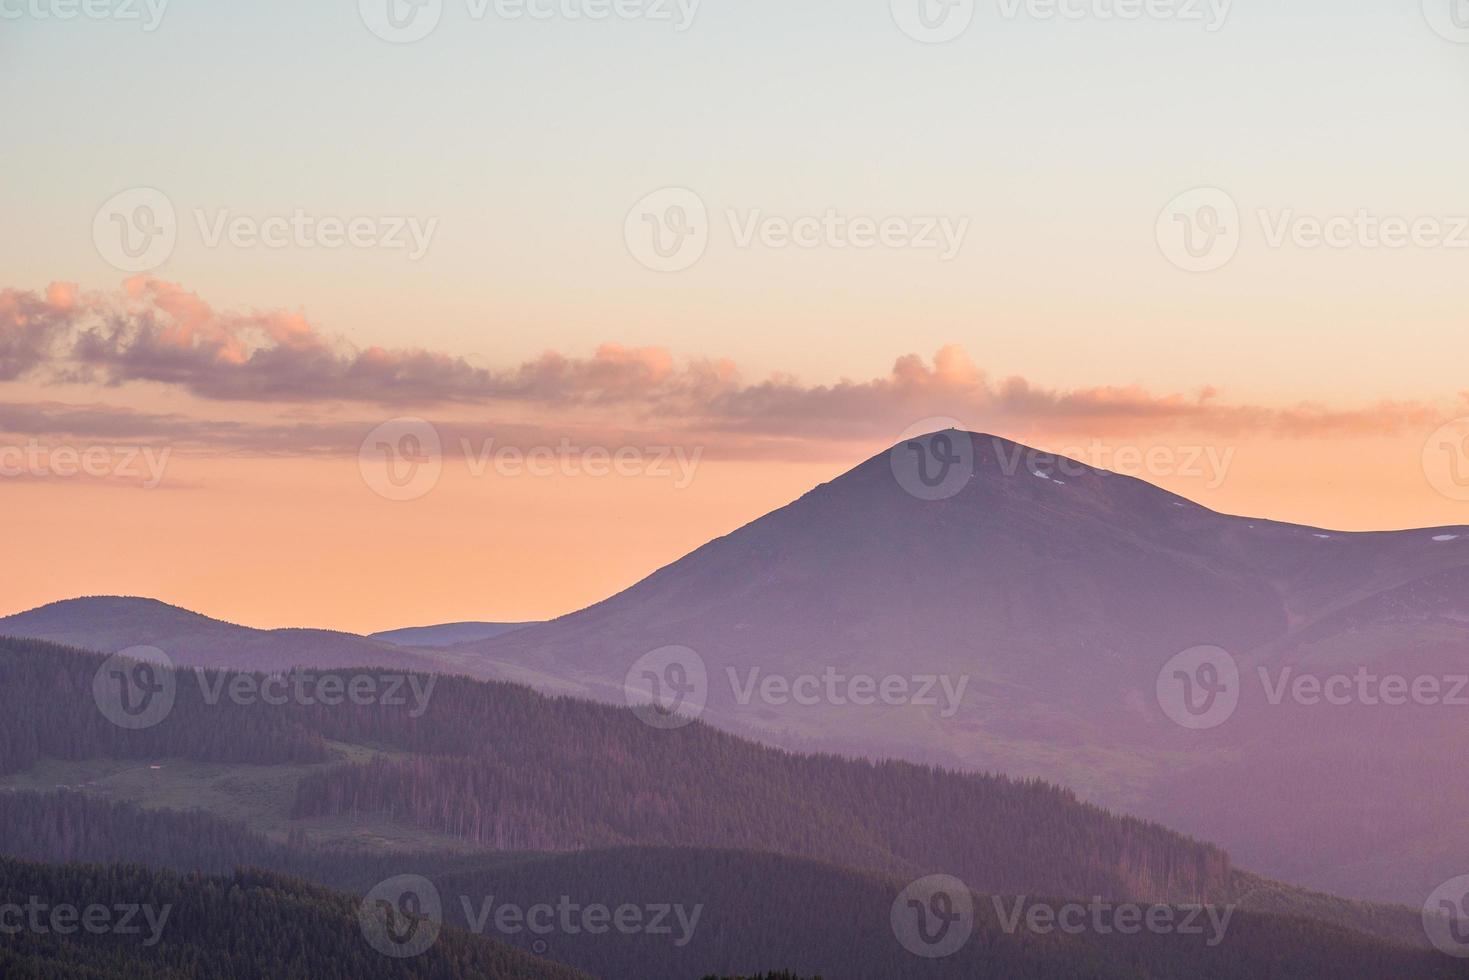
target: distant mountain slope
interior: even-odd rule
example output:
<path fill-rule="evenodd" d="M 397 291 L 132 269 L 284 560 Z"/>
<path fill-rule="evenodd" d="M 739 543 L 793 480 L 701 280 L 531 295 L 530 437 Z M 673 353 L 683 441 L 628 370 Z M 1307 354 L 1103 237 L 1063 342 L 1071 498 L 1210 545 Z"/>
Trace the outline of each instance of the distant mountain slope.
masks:
<path fill-rule="evenodd" d="M 110 654 L 135 645 L 161 648 L 178 665 L 273 671 L 298 666 L 333 668 L 353 666 L 381 666 L 408 669 L 435 669 L 437 661 L 411 650 L 347 633 L 307 629 L 260 630 L 223 622 L 151 599 L 120 597 L 88 597 L 62 601 L 0 619 L 0 635 L 32 638 Z"/>
<path fill-rule="evenodd" d="M 421 627 L 412 627 L 369 634 L 368 638 L 400 646 L 438 648 L 492 639 L 538 624 L 534 623 L 502 623 L 465 622 Z"/>
<path fill-rule="evenodd" d="M 0 851 L 34 859 L 147 861 L 181 869 L 219 871 L 241 864 L 272 867 L 339 884 L 317 835 L 325 825 L 335 840 L 338 822 L 383 814 L 457 834 L 465 843 L 445 860 L 457 868 L 465 848 L 586 848 L 655 844 L 774 849 L 894 876 L 916 877 L 942 868 L 989 892 L 1147 897 L 1167 893 L 1318 919 L 1396 941 L 1419 942 L 1416 914 L 1316 895 L 1227 868 L 1219 851 L 1140 822 L 1104 814 L 1051 787 L 929 771 L 899 762 L 875 766 L 836 759 L 789 756 L 697 725 L 675 733 L 650 730 L 624 709 L 543 697 L 513 686 L 446 679 L 427 713 L 415 720 L 407 711 L 205 706 L 183 685 L 171 716 L 149 730 L 127 733 L 111 727 L 87 701 L 87 680 L 101 658 L 37 642 L 8 639 L 0 648 L 0 773 L 22 771 L 44 758 L 119 758 L 153 762 L 172 772 L 183 758 L 250 764 L 251 771 L 322 758 L 322 735 L 358 738 L 398 752 L 399 762 L 292 769 L 297 817 L 288 834 L 274 817 L 272 841 L 207 812 L 161 813 L 91 795 L 108 789 L 84 782 L 85 793 L 0 792 Z M 180 806 L 209 807 L 212 796 L 174 796 Z M 282 809 L 292 808 L 290 787 L 259 790 L 280 796 Z M 262 785 L 243 772 L 232 778 L 243 786 Z M 159 801 L 146 793 L 132 798 L 152 807 Z M 356 862 L 372 856 L 353 843 Z"/>
<path fill-rule="evenodd" d="M 42 929 L 20 925 L 18 916 L 8 916 L 5 945 L 0 946 L 0 976 L 102 980 L 259 977 L 350 977 L 354 980 L 577 980 L 587 975 L 486 938 L 446 929 L 425 952 L 413 959 L 387 957 L 368 944 L 358 926 L 358 900 L 270 872 L 242 871 L 215 877 L 185 876 L 128 865 L 45 865 L 0 858 L 0 904 L 16 909 L 41 908 Z M 77 917 L 57 928 L 53 912 L 63 907 L 85 910 L 105 907 L 110 928 L 102 932 L 83 927 Z M 144 906 L 143 912 L 126 912 L 129 906 Z"/>
<path fill-rule="evenodd" d="M 849 668 L 978 667 L 997 679 L 1044 678 L 1032 695 L 1097 709 L 1097 684 L 1121 693 L 1142 680 L 1151 686 L 1159 665 L 1179 651 L 1206 641 L 1242 652 L 1287 638 L 1370 597 L 1435 575 L 1469 571 L 1469 528 L 1461 543 L 1431 540 L 1445 530 L 1347 534 L 1217 514 L 1147 483 L 1071 462 L 1065 479 L 1038 477 L 1023 463 L 1034 451 L 992 436 L 972 436 L 977 474 L 957 496 L 933 503 L 910 496 L 895 480 L 886 455 L 876 457 L 785 507 L 703 547 L 604 602 L 561 618 L 476 645 L 497 658 L 621 678 L 623 659 L 668 642 L 693 646 L 711 665 L 769 662 L 783 669 L 839 664 Z"/>
<path fill-rule="evenodd" d="M 971 442 L 975 475 L 956 495 L 936 502 L 917 498 L 899 485 L 888 454 L 875 457 L 787 506 L 705 546 L 604 602 L 539 626 L 455 649 L 483 656 L 480 668 L 544 688 L 621 702 L 627 670 L 647 652 L 674 644 L 697 651 L 710 679 L 705 720 L 779 745 L 922 760 L 1037 777 L 1075 788 L 1085 797 L 1218 839 L 1269 873 L 1366 896 L 1411 901 L 1435 885 L 1444 861 L 1469 865 L 1460 819 L 1432 801 L 1469 798 L 1469 776 L 1412 753 L 1450 751 L 1453 712 L 1333 712 L 1267 705 L 1258 670 L 1462 672 L 1469 641 L 1469 527 L 1350 534 L 1219 514 L 1141 481 L 1047 456 L 997 437 L 949 433 Z M 828 670 L 879 677 L 931 674 L 970 678 L 966 698 L 949 717 L 933 706 L 806 703 L 740 694 L 750 677 L 820 675 Z M 1156 694 L 1160 671 L 1176 654 L 1207 644 L 1234 654 L 1248 694 L 1235 718 L 1213 733 L 1186 731 L 1165 718 Z M 1406 798 L 1420 811 L 1409 828 L 1397 813 Z"/>
<path fill-rule="evenodd" d="M 966 434 L 974 453 L 974 477 L 951 499 L 920 500 L 901 486 L 885 453 L 771 514 L 700 549 L 604 602 L 560 619 L 485 640 L 432 649 L 394 647 L 364 638 L 217 628 L 200 643 L 192 614 L 147 606 L 147 629 L 128 628 L 128 609 L 98 616 L 89 599 L 0 620 L 0 629 L 108 650 L 137 642 L 186 650 L 181 661 L 259 668 L 286 663 L 385 663 L 515 681 L 549 692 L 624 703 L 627 672 L 648 651 L 679 644 L 697 652 L 710 680 L 705 721 L 769 743 L 803 750 L 888 757 L 1037 778 L 1074 788 L 1083 798 L 1221 842 L 1242 862 L 1277 877 L 1361 897 L 1414 903 L 1441 881 L 1443 867 L 1469 867 L 1469 848 L 1456 802 L 1469 797 L 1469 771 L 1447 764 L 1461 745 L 1463 707 L 1393 709 L 1271 703 L 1259 671 L 1274 684 L 1285 670 L 1324 678 L 1357 672 L 1445 679 L 1469 671 L 1469 527 L 1350 534 L 1219 514 L 1138 480 L 1040 454 L 999 438 Z M 1175 654 L 1202 645 L 1224 647 L 1236 658 L 1246 694 L 1234 716 L 1214 731 L 1187 731 L 1167 719 L 1158 702 L 1159 675 Z M 931 704 L 802 703 L 760 695 L 763 680 L 786 684 L 830 671 L 879 679 L 941 676 L 967 684 L 952 712 Z"/>
<path fill-rule="evenodd" d="M 650 941 L 648 936 L 557 937 L 554 945 L 566 963 L 611 977 L 670 980 L 699 976 L 705 971 L 739 974 L 786 967 L 802 974 L 857 980 L 1013 978 L 1141 980 L 1307 980 L 1467 978 L 1469 967 L 1435 952 L 1398 946 L 1309 920 L 1234 910 L 1216 945 L 1208 945 L 1212 937 L 1150 934 L 1042 934 L 1006 927 L 1003 917 L 1015 908 L 1059 910 L 1071 902 L 1034 896 L 972 894 L 974 935 L 950 957 L 918 959 L 897 941 L 891 920 L 894 904 L 908 880 L 857 873 L 833 865 L 768 854 L 713 850 L 635 848 L 526 858 L 447 861 L 426 872 L 444 894 L 496 897 L 501 903 L 528 904 L 545 895 L 581 895 L 610 905 L 664 900 L 702 909 L 701 922 L 686 945 Z M 453 921 L 463 927 L 462 905 Z"/>
<path fill-rule="evenodd" d="M 436 677 L 429 698 L 397 704 L 208 703 L 206 688 L 233 690 L 231 675 L 175 672 L 172 709 L 156 725 L 136 731 L 114 727 L 93 702 L 92 682 L 104 658 L 33 641 L 0 638 L 0 773 L 23 771 L 44 758 L 202 759 L 223 763 L 284 764 L 325 760 L 327 740 L 369 745 L 395 753 L 368 763 L 327 766 L 301 779 L 295 790 L 295 816 L 382 814 L 421 828 L 504 849 L 574 849 L 632 844 L 737 847 L 787 852 L 883 872 L 916 876 L 942 866 L 989 891 L 1098 895 L 1130 899 L 1197 901 L 1232 888 L 1229 856 L 1211 845 L 1076 801 L 1068 791 L 1034 782 L 939 771 L 915 765 L 796 755 L 752 743 L 697 723 L 672 732 L 651 728 L 629 709 L 541 696 L 525 688 L 452 677 Z"/>
<path fill-rule="evenodd" d="M 539 938 L 545 955 L 609 978 L 676 979 L 713 972 L 750 973 L 786 964 L 811 975 L 889 980 L 894 977 L 1115 978 L 1280 978 L 1464 978 L 1469 969 L 1425 948 L 1418 912 L 1342 903 L 1335 909 L 1310 906 L 1402 938 L 1405 943 L 1374 941 L 1352 931 L 1265 911 L 1332 900 L 1297 896 L 1282 886 L 1241 875 L 1247 888 L 1215 947 L 1185 936 L 1043 935 L 1005 929 L 999 912 L 1013 905 L 1016 896 L 975 896 L 976 933 L 957 954 L 940 962 L 925 962 L 904 950 L 889 923 L 892 906 L 907 881 L 787 856 L 715 849 L 637 847 L 558 854 L 511 853 L 463 855 L 363 854 L 269 844 L 243 829 L 194 814 L 148 811 L 69 794 L 0 794 L 0 851 L 88 860 L 143 860 L 182 870 L 203 859 L 210 870 L 224 857 L 209 857 L 226 840 L 229 858 L 304 876 L 359 895 L 395 875 L 414 874 L 433 882 L 448 922 L 527 948 Z M 689 914 L 666 934 L 632 933 L 498 934 L 492 918 L 472 922 L 490 906 L 529 908 L 562 897 L 579 906 L 680 905 Z M 1041 907 L 1055 907 L 1056 901 L 1030 897 Z"/>

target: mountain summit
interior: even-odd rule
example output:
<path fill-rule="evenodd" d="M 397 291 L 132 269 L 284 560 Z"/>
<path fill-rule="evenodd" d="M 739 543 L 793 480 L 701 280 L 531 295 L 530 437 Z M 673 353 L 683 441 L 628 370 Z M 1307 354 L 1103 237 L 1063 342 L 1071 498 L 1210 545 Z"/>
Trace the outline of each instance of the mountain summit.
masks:
<path fill-rule="evenodd" d="M 1469 550 L 1435 544 L 1427 532 L 1349 534 L 1221 515 L 1142 481 L 1050 455 L 995 436 L 950 432 L 920 437 L 920 446 L 958 437 L 973 473 L 944 499 L 923 499 L 911 492 L 905 444 L 871 459 L 790 504 L 684 557 L 617 595 L 580 612 L 473 646 L 496 659 L 531 667 L 613 677 L 645 651 L 672 643 L 693 648 L 714 668 L 763 664 L 784 670 L 835 665 L 869 671 L 964 670 L 1056 702 L 1073 700 L 1092 711 L 1118 709 L 1174 653 L 1204 643 L 1244 652 L 1281 639 L 1351 599 L 1469 563 Z"/>
<path fill-rule="evenodd" d="M 348 633 L 311 629 L 262 630 L 225 622 L 152 599 L 117 596 L 93 596 L 60 601 L 0 619 L 0 635 L 36 639 L 110 654 L 136 645 L 160 648 L 179 666 L 226 667 L 256 671 L 281 671 L 298 665 L 322 669 L 368 666 L 388 666 L 424 670 L 436 669 L 437 661 L 414 651 Z"/>
<path fill-rule="evenodd" d="M 1403 765 L 1397 748 L 1441 737 L 1433 722 L 1408 713 L 1369 716 L 1382 738 L 1362 750 L 1366 765 L 1346 774 L 1328 763 L 1364 721 L 1349 708 L 1330 715 L 1268 702 L 1257 672 L 1371 668 L 1446 670 L 1453 661 L 1444 644 L 1469 642 L 1469 528 L 1349 534 L 1219 514 L 1155 486 L 992 436 L 950 430 L 900 444 L 763 518 L 702 547 L 605 601 L 560 619 L 456 650 L 485 658 L 483 668 L 551 689 L 619 700 L 630 668 L 649 652 L 673 645 L 693 650 L 708 677 L 706 719 L 784 745 L 984 768 L 1061 782 L 1092 798 L 1222 840 L 1244 861 L 1323 886 L 1389 898 L 1410 897 L 1431 875 L 1426 857 L 1407 858 L 1395 882 L 1363 848 L 1390 854 L 1395 800 L 1372 788 L 1374 754 L 1399 781 L 1412 775 L 1431 785 L 1417 797 L 1437 799 L 1438 769 Z M 1189 731 L 1172 722 L 1160 706 L 1159 675 L 1172 658 L 1199 647 L 1220 648 L 1235 659 L 1243 686 L 1237 716 L 1217 731 Z M 948 680 L 959 704 L 855 704 L 805 682 L 818 695 L 800 704 L 788 685 L 831 676 Z M 1381 815 L 1314 840 L 1315 855 L 1270 850 L 1270 825 L 1333 805 Z M 1225 821 L 1223 803 L 1243 794 L 1255 812 Z M 1250 795 L 1264 781 L 1277 791 L 1268 801 Z M 1335 784 L 1307 775 L 1338 771 Z"/>
<path fill-rule="evenodd" d="M 948 430 L 905 441 L 755 522 L 707 544 L 613 597 L 560 619 L 441 648 L 397 647 L 373 639 L 309 630 L 252 631 L 145 600 L 78 599 L 0 620 L 0 632 L 110 651 L 138 644 L 160 646 L 180 664 L 265 669 L 378 665 L 465 672 L 623 704 L 630 681 L 668 683 L 710 722 L 782 746 L 989 770 L 1061 783 L 1090 799 L 1223 843 L 1242 865 L 1334 892 L 1415 904 L 1469 857 L 1456 851 L 1469 772 L 1454 764 L 1462 745 L 1464 649 L 1469 648 L 1469 527 L 1350 534 L 1217 513 L 1146 483 L 992 436 Z M 1386 699 L 1372 683 L 1441 691 L 1435 704 Z M 1178 714 L 1180 704 L 1214 711 L 1209 719 Z M 1313 828 L 1308 834 L 1280 835 L 1281 825 Z"/>

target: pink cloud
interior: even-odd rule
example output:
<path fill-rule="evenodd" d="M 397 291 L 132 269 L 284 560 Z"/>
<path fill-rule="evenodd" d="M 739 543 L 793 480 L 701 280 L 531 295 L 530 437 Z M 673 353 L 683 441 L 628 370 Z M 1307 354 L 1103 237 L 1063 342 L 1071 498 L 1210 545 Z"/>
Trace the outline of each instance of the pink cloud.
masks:
<path fill-rule="evenodd" d="M 1095 431 L 1138 433 L 1179 429 L 1207 433 L 1267 432 L 1294 436 L 1388 434 L 1406 429 L 1430 429 L 1446 415 L 1441 406 L 1394 402 L 1342 409 L 1319 405 L 1271 406 L 1230 404 L 1212 387 L 1189 394 L 1156 394 L 1137 386 L 1104 386 L 1071 390 L 1046 389 L 1020 377 L 991 378 L 959 346 L 942 347 L 930 361 L 911 353 L 898 358 L 886 376 L 811 386 L 785 374 L 747 383 L 728 359 L 679 359 L 667 350 L 604 344 L 586 358 L 550 352 L 518 365 L 494 369 L 474 366 L 461 356 L 421 349 L 358 348 L 318 331 L 300 311 L 221 312 L 179 284 L 139 275 L 114 294 L 84 294 L 71 284 L 54 284 L 43 293 L 0 291 L 0 379 L 88 380 L 112 386 L 142 383 L 177 387 L 203 399 L 263 403 L 281 408 L 342 403 L 391 408 L 467 405 L 496 407 L 518 423 L 556 416 L 639 431 L 694 437 L 756 454 L 797 443 L 894 437 L 920 418 L 947 416 L 984 431 Z M 323 433 L 276 430 L 263 435 L 320 447 Z M 254 441 L 259 432 L 194 432 L 199 435 Z"/>

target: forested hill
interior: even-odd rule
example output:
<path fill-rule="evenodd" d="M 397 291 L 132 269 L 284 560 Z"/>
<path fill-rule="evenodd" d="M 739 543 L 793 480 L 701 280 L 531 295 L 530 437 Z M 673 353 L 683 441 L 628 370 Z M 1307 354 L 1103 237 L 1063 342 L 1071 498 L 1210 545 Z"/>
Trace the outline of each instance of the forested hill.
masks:
<path fill-rule="evenodd" d="M 450 677 L 414 678 L 432 689 L 425 703 L 308 705 L 207 700 L 206 690 L 230 690 L 239 675 L 182 671 L 173 674 L 174 707 L 160 723 L 139 731 L 122 730 L 105 719 L 94 702 L 92 684 L 103 658 L 35 641 L 0 640 L 0 773 L 21 771 L 42 758 L 172 758 L 255 763 L 318 762 L 330 757 L 327 740 L 394 750 L 399 758 L 334 767 L 305 778 L 297 789 L 296 814 L 381 813 L 417 826 L 508 849 L 560 850 L 633 844 L 744 848 L 797 855 L 911 877 L 942 868 L 982 890 L 999 893 L 1102 896 L 1115 899 L 1197 901 L 1228 892 L 1232 871 L 1226 853 L 1158 826 L 1082 804 L 1069 792 L 1043 783 L 952 772 L 898 762 L 879 763 L 790 753 L 757 745 L 697 723 L 671 732 L 648 727 L 631 710 L 540 695 L 522 687 Z"/>
<path fill-rule="evenodd" d="M 283 871 L 350 891 L 365 891 L 376 881 L 409 866 L 430 875 L 488 869 L 531 860 L 548 860 L 555 855 L 487 851 L 438 853 L 322 846 L 303 837 L 289 842 L 271 840 L 240 823 L 203 812 L 150 809 L 73 790 L 0 793 L 0 854 L 44 861 L 138 862 L 181 871 L 226 872 L 243 865 Z M 1423 947 L 1427 944 L 1419 910 L 1354 901 L 1309 892 L 1238 870 L 1226 902 L 1253 913 L 1312 919 L 1400 945 Z M 690 848 L 637 848 L 632 851 L 651 864 L 686 866 Z M 747 879 L 747 871 L 734 867 L 732 875 Z"/>
<path fill-rule="evenodd" d="M 907 881 L 787 856 L 726 850 L 646 847 L 556 854 L 486 853 L 477 855 L 352 853 L 276 844 L 207 816 L 143 810 L 71 793 L 35 794 L 0 794 L 0 850 L 61 858 L 116 861 L 138 858 L 179 867 L 232 860 L 267 864 L 361 896 L 386 879 L 410 873 L 433 883 L 448 927 L 432 952 L 453 952 L 464 928 L 613 980 L 685 980 L 710 974 L 750 975 L 778 969 L 847 980 L 975 980 L 1178 980 L 1385 980 L 1465 980 L 1469 967 L 1426 949 L 1412 949 L 1305 919 L 1234 910 L 1221 934 L 1039 934 L 1004 926 L 1003 910 L 1016 899 L 973 894 L 974 934 L 960 950 L 941 960 L 918 959 L 904 948 L 893 931 L 889 915 Z M 698 911 L 667 934 L 638 931 L 499 931 L 486 909 L 527 908 L 560 901 L 561 895 L 576 906 L 651 908 L 671 904 Z M 226 877 L 231 883 L 269 882 L 287 907 L 300 901 L 301 887 L 284 878 L 251 872 Z M 363 934 L 351 930 L 329 940 L 367 949 Z M 275 921 L 260 909 L 261 933 L 273 942 Z M 120 895 L 150 895 L 145 883 L 128 883 Z M 1033 897 L 1026 907 L 1057 908 L 1057 901 Z M 312 975 L 356 980 L 358 973 Z M 353 964 L 354 949 L 348 949 L 342 962 Z M 248 972 L 233 976 L 292 975 Z"/>
<path fill-rule="evenodd" d="M 19 907 L 26 918 L 20 929 L 7 928 L 0 954 L 0 977 L 54 980 L 180 980 L 187 977 L 305 980 L 588 980 L 586 975 L 487 938 L 445 929 L 421 955 L 410 959 L 385 956 L 363 939 L 355 898 L 272 873 L 245 870 L 224 876 L 183 875 L 131 865 L 44 865 L 0 857 L 0 906 Z M 55 916 L 65 908 L 92 915 L 95 929 L 79 926 L 88 920 Z M 21 921 L 11 915 L 9 927 Z"/>

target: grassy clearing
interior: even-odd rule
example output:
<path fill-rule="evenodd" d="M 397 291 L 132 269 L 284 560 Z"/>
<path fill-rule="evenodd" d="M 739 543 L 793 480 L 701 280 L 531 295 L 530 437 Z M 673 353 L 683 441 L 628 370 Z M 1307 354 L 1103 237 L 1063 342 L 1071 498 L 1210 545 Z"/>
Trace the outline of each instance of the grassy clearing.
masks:
<path fill-rule="evenodd" d="M 394 757 L 399 754 L 357 745 L 330 743 L 337 756 L 331 763 L 300 765 L 237 765 L 166 759 L 148 761 L 107 759 L 71 760 L 45 759 L 25 772 L 0 778 L 0 791 L 47 791 L 67 789 L 134 803 L 149 809 L 198 810 L 241 823 L 274 840 L 285 841 L 292 831 L 304 830 L 310 843 L 379 850 L 402 849 L 463 852 L 477 850 L 463 841 L 391 821 L 377 815 L 350 815 L 292 820 L 290 814 L 298 779 L 331 764 L 367 761 L 376 756 Z"/>

